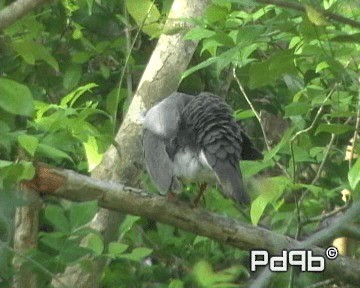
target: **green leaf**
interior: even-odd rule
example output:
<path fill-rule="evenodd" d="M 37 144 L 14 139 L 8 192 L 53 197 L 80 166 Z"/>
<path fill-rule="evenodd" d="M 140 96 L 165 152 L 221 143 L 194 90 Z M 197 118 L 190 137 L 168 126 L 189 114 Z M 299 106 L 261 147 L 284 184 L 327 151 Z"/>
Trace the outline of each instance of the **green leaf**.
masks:
<path fill-rule="evenodd" d="M 69 245 L 65 245 L 66 249 L 61 250 L 60 259 L 66 263 L 64 264 L 69 264 L 73 263 L 77 261 L 81 258 L 85 256 L 90 254 L 90 251 L 86 248 L 77 245 L 73 245 L 69 247 Z"/>
<path fill-rule="evenodd" d="M 88 8 L 88 14 L 89 16 L 92 15 L 93 7 L 95 0 L 86 0 Z"/>
<path fill-rule="evenodd" d="M 83 143 L 87 160 L 88 162 L 89 172 L 93 170 L 98 164 L 100 164 L 103 158 L 103 154 L 102 154 L 98 152 L 98 147 L 96 139 L 94 136 L 89 136 L 87 141 Z"/>
<path fill-rule="evenodd" d="M 355 163 L 351 168 L 349 172 L 348 173 L 348 178 L 350 185 L 350 186 L 354 191 L 356 187 L 360 180 L 360 158 L 358 158 Z"/>
<path fill-rule="evenodd" d="M 37 153 L 39 153 L 39 154 L 47 157 L 54 160 L 59 161 L 66 159 L 72 162 L 73 162 L 72 158 L 69 155 L 62 151 L 58 149 L 45 144 L 40 143 L 38 146 Z"/>
<path fill-rule="evenodd" d="M 300 146 L 294 144 L 293 146 L 293 150 L 295 159 L 295 162 L 314 162 L 314 159 L 309 155 L 309 151 L 306 149 Z"/>
<path fill-rule="evenodd" d="M 46 206 L 45 211 L 45 216 L 53 225 L 55 229 L 61 231 L 65 232 L 69 232 L 70 230 L 70 224 L 68 220 L 65 215 L 65 212 L 63 208 L 55 205 L 50 204 Z"/>
<path fill-rule="evenodd" d="M 329 67 L 330 67 L 328 63 L 325 61 L 323 61 L 317 65 L 316 68 L 315 72 L 317 73 Z"/>
<path fill-rule="evenodd" d="M 321 123 L 316 130 L 315 135 L 315 136 L 320 133 L 323 132 L 331 133 L 336 135 L 340 135 L 348 132 L 353 130 L 354 128 L 353 126 L 340 124 L 329 124 Z"/>
<path fill-rule="evenodd" d="M 284 74 L 292 74 L 296 73 L 296 69 L 294 63 L 294 53 L 291 49 L 275 53 L 271 58 L 263 62 L 259 63 L 252 63 L 249 72 L 249 85 L 251 89 L 272 84 L 281 76 Z"/>
<path fill-rule="evenodd" d="M 86 224 L 94 217 L 98 210 L 98 205 L 97 200 L 93 200 L 95 201 L 89 201 L 81 203 L 72 203 L 70 207 L 70 211 L 69 215 L 71 230 L 73 230 Z"/>
<path fill-rule="evenodd" d="M 215 35 L 216 33 L 217 32 L 200 27 L 197 26 L 185 34 L 184 38 L 187 40 L 201 40 L 205 38 L 208 38 Z"/>
<path fill-rule="evenodd" d="M 98 85 L 94 83 L 90 83 L 83 86 L 79 87 L 78 88 L 62 98 L 60 105 L 63 108 L 67 108 L 67 106 L 72 107 L 78 98 L 84 94 L 86 92 L 91 91 L 91 89 L 98 86 Z"/>
<path fill-rule="evenodd" d="M 148 256 L 153 252 L 153 250 L 145 247 L 137 247 L 139 248 L 135 248 L 130 254 L 124 254 L 120 255 L 120 258 L 123 258 L 135 261 L 139 261 Z"/>
<path fill-rule="evenodd" d="M 249 26 L 245 26 L 239 27 L 237 34 L 236 40 L 244 45 L 250 45 L 258 41 L 259 37 L 265 32 L 266 28 L 264 25 L 253 25 Z"/>
<path fill-rule="evenodd" d="M 82 64 L 87 62 L 92 56 L 92 54 L 90 52 L 86 51 L 80 51 L 73 54 L 72 57 L 71 61 L 74 63 Z"/>
<path fill-rule="evenodd" d="M 214 63 L 218 61 L 218 57 L 211 57 L 206 60 L 188 69 L 182 74 L 181 79 L 183 79 L 190 75 L 191 74 L 197 71 L 209 66 Z"/>
<path fill-rule="evenodd" d="M 102 236 L 100 236 L 96 234 L 90 234 L 86 239 L 86 247 L 93 251 L 95 254 L 96 255 L 101 255 L 104 249 L 104 243 L 101 237 Z"/>
<path fill-rule="evenodd" d="M 351 34 L 339 35 L 332 38 L 331 41 L 341 42 L 346 43 L 352 43 L 352 42 L 356 43 L 360 42 L 360 33 L 353 33 L 355 34 Z"/>
<path fill-rule="evenodd" d="M 273 166 L 274 164 L 272 160 L 264 161 L 252 161 L 242 160 L 241 162 L 240 160 L 240 165 L 243 176 L 245 179 L 255 175 L 257 174 L 261 171 L 265 169 Z"/>
<path fill-rule="evenodd" d="M 36 60 L 42 60 L 44 61 L 57 71 L 59 71 L 59 69 L 58 64 L 56 60 L 46 48 L 41 44 L 32 40 L 20 40 L 22 41 L 17 41 L 12 43 L 13 49 L 22 57 L 25 62 L 31 65 L 34 65 Z"/>
<path fill-rule="evenodd" d="M 129 245 L 121 243 L 115 242 L 111 242 L 108 247 L 109 253 L 112 256 L 116 257 L 122 254 L 128 249 Z"/>
<path fill-rule="evenodd" d="M 268 62 L 263 62 L 259 63 L 252 63 L 250 67 L 249 74 L 250 79 L 249 80 L 249 86 L 251 89 L 267 85 L 272 84 L 274 80 L 274 76 L 270 73 Z"/>
<path fill-rule="evenodd" d="M 0 107 L 4 109 L 4 110 L 13 114 L 27 116 L 32 116 L 34 109 L 32 94 L 30 90 L 26 86 L 12 80 L 7 79 L 3 78 L 0 78 Z"/>
<path fill-rule="evenodd" d="M 57 251 L 62 251 L 66 246 L 66 234 L 63 233 L 59 234 L 59 237 L 53 236 L 54 233 L 44 233 L 46 234 L 41 234 L 40 241 L 43 244 Z"/>
<path fill-rule="evenodd" d="M 317 197 L 322 193 L 324 189 L 321 187 L 315 185 L 305 184 L 301 184 L 300 183 L 301 187 L 303 187 L 309 190 L 310 191 Z"/>
<path fill-rule="evenodd" d="M 280 141 L 276 146 L 269 151 L 265 153 L 264 157 L 264 161 L 266 161 L 274 157 L 278 152 L 278 151 L 286 145 L 288 144 L 289 139 L 290 139 L 295 128 L 296 127 L 292 127 L 288 129 L 287 129 Z"/>
<path fill-rule="evenodd" d="M 199 261 L 193 268 L 193 272 L 195 275 L 197 280 L 202 286 L 207 287 L 212 284 L 213 284 L 214 280 L 213 282 L 214 273 L 210 264 L 205 261 Z"/>
<path fill-rule="evenodd" d="M 283 193 L 286 187 L 290 186 L 292 184 L 288 178 L 281 176 L 276 177 L 268 178 L 263 181 L 260 181 L 257 186 L 261 193 L 252 203 L 251 208 L 250 214 L 251 220 L 254 225 L 257 225 L 264 211 L 268 204 L 275 204 L 276 202 Z"/>
<path fill-rule="evenodd" d="M 235 287 L 239 287 L 239 285 L 235 283 L 231 283 L 238 277 L 241 270 L 240 266 L 234 266 L 220 271 L 214 272 L 210 264 L 204 261 L 199 261 L 193 268 L 193 272 L 197 280 L 202 287 L 222 287 L 226 288 Z"/>
<path fill-rule="evenodd" d="M 207 10 L 206 8 L 205 16 L 209 23 L 213 23 L 212 24 L 222 20 L 225 20 L 228 14 L 228 9 L 224 7 L 217 5 L 213 5 L 215 4 L 208 6 Z"/>
<path fill-rule="evenodd" d="M 235 117 L 233 117 L 237 120 L 239 120 L 255 117 L 255 115 L 253 111 L 254 110 L 249 109 L 248 110 L 240 111 L 242 110 L 237 110 L 235 113 Z"/>
<path fill-rule="evenodd" d="M 119 230 L 120 230 L 120 238 L 121 238 L 129 231 L 130 231 L 133 226 L 140 218 L 139 216 L 129 215 L 128 214 L 123 222 L 122 220 L 122 223 Z"/>
<path fill-rule="evenodd" d="M 18 141 L 21 147 L 26 151 L 32 156 L 34 156 L 34 155 L 39 143 L 39 141 L 36 137 L 29 135 L 24 134 L 18 136 Z"/>
<path fill-rule="evenodd" d="M 301 102 L 294 102 L 292 103 L 291 103 L 285 107 L 285 117 L 288 117 L 302 115 L 306 114 L 311 110 L 311 106 L 307 103 Z"/>
<path fill-rule="evenodd" d="M 170 244 L 171 242 L 174 238 L 174 232 L 175 228 L 172 226 L 160 223 L 156 223 L 157 231 L 158 234 L 163 244 Z"/>
<path fill-rule="evenodd" d="M 0 188 L 3 188 L 3 183 L 1 182 L 5 179 L 9 180 L 8 182 L 12 184 L 18 183 L 19 182 L 23 180 L 27 180 L 32 179 L 35 175 L 35 169 L 32 163 L 26 161 L 14 162 L 1 160 L 0 163 L 0 169 L 2 170 L 0 174 Z M 1 213 L 1 208 L 0 211 Z"/>
<path fill-rule="evenodd" d="M 267 199 L 263 197 L 258 197 L 252 202 L 251 207 L 250 215 L 251 219 L 251 220 L 254 225 L 257 225 L 263 213 L 269 202 L 268 199 Z"/>
<path fill-rule="evenodd" d="M 15 163 L 11 161 L 1 160 L 0 161 L 0 169 L 3 168 L 8 167 L 14 164 Z"/>
<path fill-rule="evenodd" d="M 169 283 L 168 288 L 183 288 L 184 286 L 183 280 L 182 282 L 180 279 L 175 279 L 173 280 Z"/>
<path fill-rule="evenodd" d="M 32 162 L 21 161 L 19 164 L 20 164 L 22 168 L 23 168 L 21 173 L 17 176 L 18 181 L 24 180 L 28 180 L 33 178 L 35 175 L 35 168 Z"/>
<path fill-rule="evenodd" d="M 305 5 L 305 9 L 307 13 L 309 20 L 313 23 L 318 26 L 327 25 L 329 25 L 329 23 L 326 19 L 324 15 L 311 6 L 309 5 Z"/>
<path fill-rule="evenodd" d="M 82 69 L 81 65 L 74 64 L 70 66 L 69 66 L 66 71 L 64 75 L 63 82 L 64 88 L 68 90 L 72 89 L 77 86 L 81 78 L 82 74 Z"/>
<path fill-rule="evenodd" d="M 129 13 L 135 20 L 138 25 L 141 25 L 145 18 L 144 26 L 142 27 L 142 31 L 151 36 L 158 35 L 161 30 L 161 26 L 157 22 L 160 17 L 160 13 L 157 8 L 153 1 L 147 0 L 126 0 L 125 4 L 127 9 Z"/>

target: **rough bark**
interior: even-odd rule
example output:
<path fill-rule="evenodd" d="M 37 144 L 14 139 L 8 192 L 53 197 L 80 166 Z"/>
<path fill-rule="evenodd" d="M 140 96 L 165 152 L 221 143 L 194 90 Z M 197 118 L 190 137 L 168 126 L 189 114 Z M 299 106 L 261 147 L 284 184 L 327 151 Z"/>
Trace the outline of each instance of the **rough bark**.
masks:
<path fill-rule="evenodd" d="M 333 239 L 341 234 L 342 228 L 354 221 L 358 221 L 360 213 L 360 201 L 355 202 L 342 216 L 337 219 L 328 227 L 316 233 L 303 241 L 297 241 L 292 238 L 283 235 L 263 228 L 257 227 L 199 208 L 193 208 L 187 203 L 179 201 L 170 201 L 165 197 L 149 194 L 141 190 L 127 187 L 113 182 L 105 182 L 65 170 L 44 168 L 56 177 L 62 178 L 57 187 L 49 188 L 42 190 L 34 186 L 32 187 L 41 192 L 46 192 L 59 197 L 74 201 L 84 201 L 97 200 L 101 207 L 121 212 L 145 217 L 189 231 L 245 250 L 256 249 L 264 249 L 273 254 L 280 255 L 283 249 L 312 249 L 315 255 L 325 255 L 325 250 L 315 246 Z M 335 260 L 326 260 L 325 273 L 344 282 L 355 284 L 360 284 L 360 261 L 339 255 Z"/>
<path fill-rule="evenodd" d="M 124 183 L 131 186 L 138 186 L 137 181 L 142 163 L 142 152 L 140 141 L 142 128 L 139 121 L 140 114 L 146 110 L 157 100 L 168 95 L 177 89 L 182 74 L 186 69 L 198 43 L 191 41 L 183 40 L 184 30 L 176 34 L 161 36 L 146 68 L 129 108 L 127 114 L 115 139 L 120 149 L 121 157 L 116 148 L 112 147 L 105 153 L 103 161 L 92 174 L 92 178 Z M 59 278 L 70 287 L 97 287 L 106 262 L 98 260 L 94 262 L 92 273 L 85 271 L 79 266 L 68 267 Z M 204 13 L 208 0 L 174 0 L 166 25 L 170 26 L 179 25 L 183 26 L 186 24 L 174 19 L 198 17 Z M 101 208 L 90 224 L 90 227 L 97 230 L 102 234 L 105 243 L 116 239 L 118 227 L 121 221 L 121 214 Z M 54 287 L 60 287 L 57 281 L 53 281 Z"/>
<path fill-rule="evenodd" d="M 29 250 L 37 247 L 38 239 L 39 210 L 41 206 L 41 201 L 38 194 L 33 191 L 25 190 L 23 195 L 26 205 L 16 209 L 15 216 L 14 250 L 18 253 L 21 254 Z M 15 256 L 13 260 L 14 266 L 17 272 L 16 276 L 14 278 L 13 288 L 34 288 L 38 287 L 36 275 L 29 268 L 28 263 L 18 256 Z"/>

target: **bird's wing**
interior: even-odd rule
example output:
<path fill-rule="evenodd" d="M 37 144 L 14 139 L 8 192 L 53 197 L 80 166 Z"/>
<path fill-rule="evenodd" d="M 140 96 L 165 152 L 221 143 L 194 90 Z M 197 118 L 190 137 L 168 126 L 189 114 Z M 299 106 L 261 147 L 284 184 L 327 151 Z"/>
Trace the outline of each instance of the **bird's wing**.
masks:
<path fill-rule="evenodd" d="M 181 93 L 175 92 L 148 110 L 145 117 L 144 124 L 144 128 L 145 128 L 151 131 L 155 134 L 166 139 L 170 139 L 177 136 L 182 115 L 182 111 L 186 105 L 193 97 L 189 95 Z"/>
<path fill-rule="evenodd" d="M 206 93 L 202 93 L 188 104 L 185 109 L 185 118 L 189 125 L 191 125 L 196 133 L 196 141 L 200 148 L 208 166 L 213 172 L 216 179 L 222 187 L 222 191 L 225 196 L 230 197 L 241 203 L 247 204 L 251 201 L 244 188 L 239 166 L 239 161 L 241 158 L 242 148 L 240 126 L 232 119 L 232 110 L 223 100 L 216 96 Z"/>
<path fill-rule="evenodd" d="M 142 138 L 144 154 L 145 161 L 147 170 L 153 182 L 157 187 L 161 194 L 165 194 L 173 189 L 174 181 L 175 177 L 174 176 L 173 164 L 166 150 L 166 146 L 165 141 L 155 134 L 150 131 L 145 129 L 143 133 L 143 138 Z"/>
<path fill-rule="evenodd" d="M 250 204 L 250 199 L 248 195 L 245 190 L 242 179 L 241 171 L 240 171 L 239 167 L 234 167 L 230 161 L 222 160 L 217 160 L 217 163 L 213 167 L 215 174 L 223 189 L 223 193 L 228 197 L 232 198 L 238 202 L 244 204 Z"/>
<path fill-rule="evenodd" d="M 250 203 L 250 198 L 246 192 L 243 184 L 242 177 L 238 162 L 234 153 L 228 152 L 224 146 L 220 146 L 216 149 L 217 144 L 213 143 L 212 145 L 210 144 L 205 148 L 204 155 L 209 166 L 214 173 L 217 180 L 222 188 L 222 193 L 227 197 L 229 197 L 240 203 L 245 204 Z"/>
<path fill-rule="evenodd" d="M 146 161 L 147 170 L 153 182 L 161 193 L 164 194 L 170 191 L 176 192 L 181 190 L 181 184 L 177 179 L 174 173 L 173 161 L 174 147 L 172 140 L 177 137 L 182 116 L 181 114 L 184 107 L 193 97 L 182 93 L 175 92 L 157 104 L 147 111 L 144 121 L 143 144 L 145 163 Z"/>
<path fill-rule="evenodd" d="M 244 160 L 262 160 L 264 157 L 262 153 L 258 150 L 255 147 L 246 133 L 242 130 L 241 131 L 242 146 L 241 159 Z"/>

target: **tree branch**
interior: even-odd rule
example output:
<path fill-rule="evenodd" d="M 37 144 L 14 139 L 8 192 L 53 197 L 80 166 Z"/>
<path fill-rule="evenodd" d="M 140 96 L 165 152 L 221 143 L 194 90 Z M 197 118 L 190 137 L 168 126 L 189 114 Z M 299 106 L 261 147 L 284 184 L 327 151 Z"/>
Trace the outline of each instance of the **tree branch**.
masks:
<path fill-rule="evenodd" d="M 326 10 L 320 9 L 316 7 L 317 12 L 318 12 L 327 18 L 341 23 L 346 24 L 355 28 L 360 28 L 360 22 L 356 21 Z M 256 0 L 257 2 L 267 4 L 272 4 L 279 7 L 289 8 L 295 10 L 303 12 L 306 12 L 306 7 L 300 3 L 287 1 L 279 0 Z"/>
<path fill-rule="evenodd" d="M 327 228 L 322 230 L 301 242 L 280 234 L 258 227 L 253 226 L 200 208 L 193 208 L 187 203 L 179 201 L 170 201 L 165 197 L 149 194 L 144 191 L 109 182 L 100 181 L 68 170 L 54 169 L 47 166 L 39 166 L 37 176 L 34 180 L 27 182 L 26 186 L 37 191 L 74 201 L 84 201 L 97 200 L 100 207 L 120 212 L 144 217 L 177 227 L 181 229 L 205 236 L 235 247 L 248 250 L 253 249 L 265 249 L 274 254 L 280 254 L 283 249 L 300 249 L 311 248 L 315 255 L 325 255 L 325 250 L 314 245 L 326 241 L 341 227 L 359 217 L 360 213 L 360 201 L 357 202 Z M 339 256 L 334 260 L 326 260 L 326 273 L 345 282 L 360 284 L 360 262 L 343 256 Z M 53 179 L 57 179 L 57 185 L 52 187 Z M 47 178 L 42 178 L 44 174 Z M 50 184 L 49 188 L 46 183 Z"/>
<path fill-rule="evenodd" d="M 47 2 L 51 2 L 48 0 L 17 0 L 6 7 L 0 11 L 0 31 L 1 31 L 6 28 L 32 10 L 46 3 Z"/>

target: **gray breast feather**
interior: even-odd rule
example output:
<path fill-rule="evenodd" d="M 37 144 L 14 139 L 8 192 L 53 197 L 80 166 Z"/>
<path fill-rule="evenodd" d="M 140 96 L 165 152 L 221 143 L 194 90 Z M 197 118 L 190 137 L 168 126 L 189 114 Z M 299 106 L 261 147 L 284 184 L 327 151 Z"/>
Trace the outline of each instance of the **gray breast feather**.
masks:
<path fill-rule="evenodd" d="M 211 167 L 206 161 L 203 155 L 203 151 L 197 152 L 193 150 L 188 147 L 183 149 L 179 149 L 174 158 L 173 164 L 175 175 L 185 182 L 206 182 L 212 184 L 216 184 L 216 179 Z"/>

